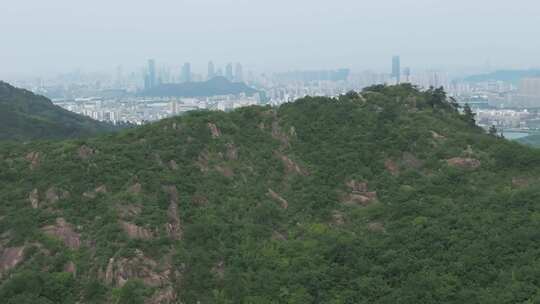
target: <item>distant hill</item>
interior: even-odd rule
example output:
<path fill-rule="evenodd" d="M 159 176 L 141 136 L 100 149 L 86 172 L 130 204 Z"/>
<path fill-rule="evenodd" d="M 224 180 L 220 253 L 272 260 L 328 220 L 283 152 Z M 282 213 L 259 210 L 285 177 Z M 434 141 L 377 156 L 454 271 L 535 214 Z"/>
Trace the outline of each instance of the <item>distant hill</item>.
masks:
<path fill-rule="evenodd" d="M 540 135 L 538 134 L 533 134 L 535 135 L 531 135 L 521 138 L 517 139 L 516 141 L 526 145 L 538 148 L 540 147 Z"/>
<path fill-rule="evenodd" d="M 531 77 L 540 77 L 540 70 L 536 69 L 531 69 L 529 70 L 502 70 L 491 73 L 474 75 L 468 77 L 463 80 L 470 82 L 500 81 L 509 82 L 517 85 L 522 78 Z"/>
<path fill-rule="evenodd" d="M 166 96 L 173 97 L 204 97 L 220 95 L 235 95 L 243 93 L 250 95 L 257 93 L 257 91 L 243 83 L 234 83 L 223 77 L 217 77 L 204 82 L 190 82 L 178 84 L 163 84 L 153 88 L 144 91 L 139 95 L 150 97 L 162 97 Z"/>
<path fill-rule="evenodd" d="M 540 151 L 489 135 L 456 109 L 441 90 L 420 91 L 409 85 L 377 86 L 336 98 L 309 97 L 277 107 L 245 107 L 228 112 L 196 111 L 122 132 L 84 140 L 0 145 L 0 303 L 12 304 L 139 303 L 158 304 L 193 303 L 315 303 L 371 303 L 376 304 L 461 303 L 540 303 Z"/>
<path fill-rule="evenodd" d="M 7 83 L 0 81 L 0 140 L 21 140 L 70 138 L 94 135 L 103 132 L 112 131 L 114 127 L 108 124 L 96 121 L 86 117 L 70 112 L 55 105 L 47 98 L 22 89 L 16 88 Z"/>

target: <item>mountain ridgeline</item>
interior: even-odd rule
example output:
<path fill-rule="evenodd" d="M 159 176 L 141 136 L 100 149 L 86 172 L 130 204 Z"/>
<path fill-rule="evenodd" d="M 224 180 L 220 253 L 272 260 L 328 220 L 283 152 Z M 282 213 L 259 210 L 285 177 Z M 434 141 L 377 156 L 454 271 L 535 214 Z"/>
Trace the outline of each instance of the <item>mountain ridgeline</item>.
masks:
<path fill-rule="evenodd" d="M 473 124 L 472 117 L 460 114 L 442 90 L 419 91 L 410 85 L 372 87 L 336 98 L 305 98 L 276 108 L 255 106 L 238 109 L 229 113 L 200 111 L 137 128 L 84 140 L 0 145 L 0 303 L 458 303 L 535 303 L 540 301 L 540 186 L 540 151 L 489 135 Z"/>
<path fill-rule="evenodd" d="M 21 140 L 44 139 L 55 139 L 72 138 L 90 136 L 105 132 L 111 131 L 115 129 L 112 125 L 96 121 L 91 119 L 68 111 L 56 106 L 48 99 L 42 96 L 36 95 L 29 91 L 16 88 L 4 82 L 0 82 L 0 140 Z"/>

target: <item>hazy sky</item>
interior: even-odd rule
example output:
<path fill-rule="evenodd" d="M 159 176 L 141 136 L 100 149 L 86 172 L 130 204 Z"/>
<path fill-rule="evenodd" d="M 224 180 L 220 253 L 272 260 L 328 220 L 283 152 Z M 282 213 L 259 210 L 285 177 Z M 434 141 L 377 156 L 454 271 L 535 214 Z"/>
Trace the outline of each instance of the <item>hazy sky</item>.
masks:
<path fill-rule="evenodd" d="M 38 74 L 70 71 L 76 68 L 87 70 L 113 70 L 120 64 L 127 69 L 143 66 L 148 58 L 155 58 L 158 63 L 180 64 L 189 60 L 196 70 L 205 70 L 207 61 L 211 59 L 220 64 L 230 61 L 241 61 L 249 68 L 270 71 L 346 67 L 356 69 L 387 69 L 390 64 L 390 57 L 395 54 L 401 54 L 402 65 L 414 68 L 482 66 L 489 61 L 493 66 L 520 67 L 540 66 L 540 1 L 535 0 L 263 0 L 63 0 L 0 0 L 0 77 L 16 74 Z"/>

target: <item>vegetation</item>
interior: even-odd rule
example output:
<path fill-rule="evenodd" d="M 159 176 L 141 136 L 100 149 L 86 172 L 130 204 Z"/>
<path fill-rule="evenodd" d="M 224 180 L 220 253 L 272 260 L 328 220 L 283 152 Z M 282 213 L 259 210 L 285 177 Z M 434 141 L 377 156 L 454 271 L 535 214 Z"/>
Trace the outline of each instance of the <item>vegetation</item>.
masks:
<path fill-rule="evenodd" d="M 1 271 L 0 302 L 5 303 L 357 303 L 536 303 L 540 301 L 540 190 L 540 151 L 490 135 L 470 123 L 470 117 L 461 114 L 440 88 L 421 92 L 409 85 L 371 87 L 359 93 L 352 92 L 338 98 L 305 98 L 278 108 L 250 107 L 229 112 L 194 112 L 146 126 L 92 139 L 1 145 L 0 152 L 0 266 Z"/>
<path fill-rule="evenodd" d="M 94 135 L 104 132 L 111 131 L 115 129 L 112 125 L 98 122 L 86 117 L 81 116 L 68 111 L 56 106 L 48 99 L 42 96 L 36 95 L 28 91 L 16 88 L 6 83 L 0 81 L 0 140 L 21 140 L 44 139 L 54 139 L 71 138 Z"/>

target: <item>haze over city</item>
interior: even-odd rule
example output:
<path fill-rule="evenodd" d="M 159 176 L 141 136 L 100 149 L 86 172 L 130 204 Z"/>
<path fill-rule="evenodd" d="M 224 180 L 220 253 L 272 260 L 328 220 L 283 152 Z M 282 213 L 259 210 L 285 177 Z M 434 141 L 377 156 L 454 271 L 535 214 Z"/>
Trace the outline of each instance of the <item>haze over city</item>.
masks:
<path fill-rule="evenodd" d="M 413 69 L 473 69 L 477 67 L 510 68 L 529 68 L 539 66 L 540 41 L 536 39 L 540 4 L 535 0 L 496 1 L 388 0 L 376 1 L 338 0 L 329 2 L 322 0 L 272 1 L 224 0 L 146 1 L 70 1 L 66 0 L 38 1 L 23 0 L 2 5 L 0 61 L 0 78 L 11 79 L 23 76 L 45 76 L 80 69 L 87 71 L 113 71 L 119 64 L 128 69 L 142 68 L 149 57 L 172 65 L 192 61 L 194 71 L 205 71 L 208 60 L 219 62 L 243 62 L 246 68 L 264 72 L 274 72 L 307 69 L 330 69 L 339 68 L 387 70 L 389 57 L 398 53 Z"/>

